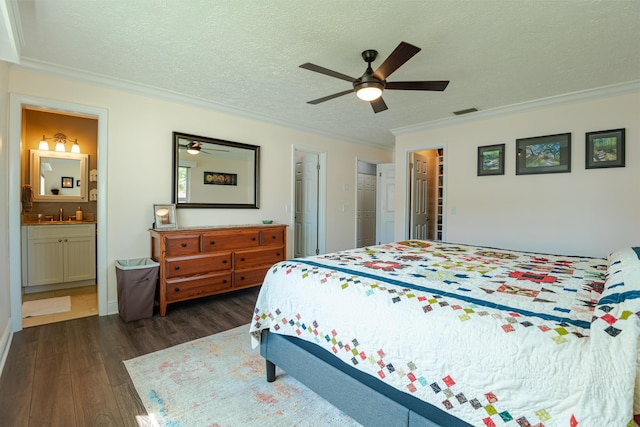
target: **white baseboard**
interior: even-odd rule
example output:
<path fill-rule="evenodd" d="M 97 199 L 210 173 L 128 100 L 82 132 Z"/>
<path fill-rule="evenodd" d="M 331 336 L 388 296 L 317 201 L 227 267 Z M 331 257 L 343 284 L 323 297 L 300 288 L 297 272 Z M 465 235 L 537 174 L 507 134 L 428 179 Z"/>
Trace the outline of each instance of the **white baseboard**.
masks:
<path fill-rule="evenodd" d="M 115 301 L 111 301 L 107 302 L 107 315 L 118 314 L 119 312 L 118 308 L 118 304 L 117 300 Z"/>
<path fill-rule="evenodd" d="M 13 333 L 11 331 L 11 322 L 10 319 L 7 323 L 5 328 L 0 337 L 0 376 L 2 372 L 8 355 L 12 340 Z"/>

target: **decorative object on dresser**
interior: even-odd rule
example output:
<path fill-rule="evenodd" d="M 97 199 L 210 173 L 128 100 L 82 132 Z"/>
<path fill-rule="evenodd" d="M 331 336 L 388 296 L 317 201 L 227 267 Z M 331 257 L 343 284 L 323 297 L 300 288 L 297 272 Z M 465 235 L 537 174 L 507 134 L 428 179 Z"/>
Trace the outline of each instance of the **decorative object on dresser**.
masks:
<path fill-rule="evenodd" d="M 161 316 L 165 316 L 168 304 L 175 302 L 228 292 L 243 288 L 261 285 L 268 270 L 272 265 L 286 258 L 286 225 L 268 225 L 226 226 L 179 229 L 151 230 L 151 259 L 160 263 L 158 296 Z"/>
<path fill-rule="evenodd" d="M 154 204 L 154 218 L 153 229 L 172 229 L 177 228 L 176 212 L 174 204 Z"/>

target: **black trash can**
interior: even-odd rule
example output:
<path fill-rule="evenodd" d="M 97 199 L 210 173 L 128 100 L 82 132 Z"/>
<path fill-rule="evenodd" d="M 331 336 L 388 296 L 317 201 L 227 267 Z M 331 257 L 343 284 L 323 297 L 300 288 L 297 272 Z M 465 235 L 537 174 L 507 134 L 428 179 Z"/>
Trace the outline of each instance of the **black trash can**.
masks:
<path fill-rule="evenodd" d="M 138 258 L 140 259 L 120 260 L 116 260 L 117 295 L 118 293 L 118 309 L 120 318 L 126 322 L 152 317 L 155 294 L 159 271 L 159 264 L 149 258 Z"/>

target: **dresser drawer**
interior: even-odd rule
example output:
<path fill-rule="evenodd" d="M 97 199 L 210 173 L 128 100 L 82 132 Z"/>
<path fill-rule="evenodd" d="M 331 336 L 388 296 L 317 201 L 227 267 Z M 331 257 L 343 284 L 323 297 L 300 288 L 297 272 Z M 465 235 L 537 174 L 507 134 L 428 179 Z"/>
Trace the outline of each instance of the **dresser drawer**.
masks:
<path fill-rule="evenodd" d="M 261 245 L 268 246 L 282 246 L 284 243 L 284 229 L 280 228 L 278 229 L 268 229 L 260 231 L 261 240 Z"/>
<path fill-rule="evenodd" d="M 219 232 L 203 233 L 201 246 L 202 252 L 207 252 L 256 247 L 260 245 L 260 233 L 256 230 L 240 230 L 242 231 L 228 232 Z"/>
<path fill-rule="evenodd" d="M 234 272 L 234 280 L 233 284 L 234 288 L 240 288 L 262 284 L 267 273 L 272 266 L 264 266 L 246 270 L 238 271 Z"/>
<path fill-rule="evenodd" d="M 225 290 L 231 289 L 232 279 L 231 273 L 224 273 L 220 274 L 210 274 L 186 278 L 171 279 L 166 281 L 166 295 L 167 301 L 171 302 L 195 298 L 215 294 Z"/>
<path fill-rule="evenodd" d="M 165 241 L 166 253 L 167 256 L 177 256 L 182 255 L 197 254 L 199 251 L 200 235 L 195 234 L 193 235 L 182 235 L 176 236 L 168 235 L 164 237 Z"/>
<path fill-rule="evenodd" d="M 245 269 L 265 265 L 268 267 L 284 259 L 284 247 L 274 247 L 276 248 L 261 249 L 246 251 L 239 251 L 234 253 L 234 269 L 237 270 Z"/>
<path fill-rule="evenodd" d="M 166 277 L 169 278 L 214 272 L 227 270 L 231 270 L 231 253 L 222 253 L 220 254 L 203 255 L 167 258 L 166 261 Z"/>

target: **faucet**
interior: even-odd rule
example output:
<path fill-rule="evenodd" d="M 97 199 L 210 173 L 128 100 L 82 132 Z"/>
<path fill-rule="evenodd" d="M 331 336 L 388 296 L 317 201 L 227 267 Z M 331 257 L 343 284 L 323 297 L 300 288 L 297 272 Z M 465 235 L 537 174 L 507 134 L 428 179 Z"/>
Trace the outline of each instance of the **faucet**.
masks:
<path fill-rule="evenodd" d="M 60 208 L 59 213 L 59 221 L 63 221 L 63 208 Z"/>

